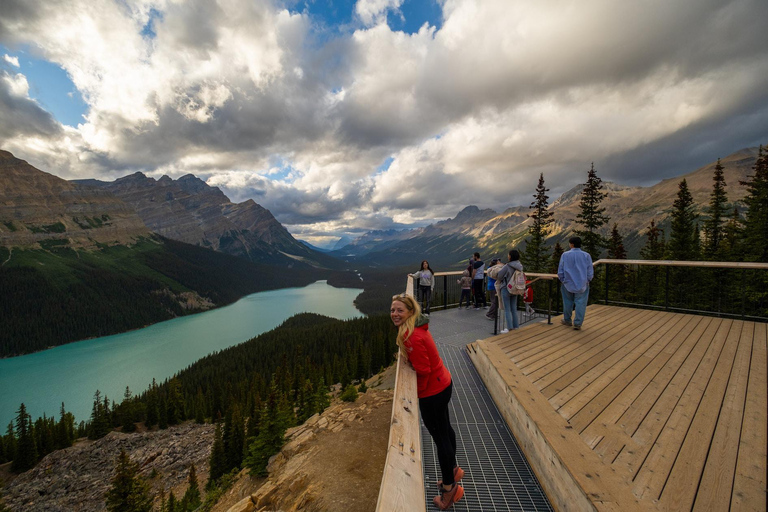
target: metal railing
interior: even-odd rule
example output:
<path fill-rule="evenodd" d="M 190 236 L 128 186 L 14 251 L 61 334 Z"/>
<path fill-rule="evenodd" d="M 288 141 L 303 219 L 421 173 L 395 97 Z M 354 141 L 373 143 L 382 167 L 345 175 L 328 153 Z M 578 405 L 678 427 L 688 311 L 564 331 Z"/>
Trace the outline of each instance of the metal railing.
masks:
<path fill-rule="evenodd" d="M 594 262 L 595 273 L 590 292 L 590 302 L 716 316 L 768 322 L 768 263 L 647 260 L 622 260 L 602 259 Z"/>

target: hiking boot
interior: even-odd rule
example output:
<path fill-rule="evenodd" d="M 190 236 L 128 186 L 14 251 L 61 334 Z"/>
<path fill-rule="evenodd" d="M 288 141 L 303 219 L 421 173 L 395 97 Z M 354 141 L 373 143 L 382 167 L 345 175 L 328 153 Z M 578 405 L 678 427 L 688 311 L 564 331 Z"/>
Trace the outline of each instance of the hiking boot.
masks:
<path fill-rule="evenodd" d="M 575 330 L 581 330 L 581 325 L 574 325 L 573 328 Z"/>
<path fill-rule="evenodd" d="M 452 505 L 460 500 L 464 494 L 464 490 L 462 486 L 457 483 L 456 482 L 450 490 L 444 490 L 441 486 L 439 495 L 433 498 L 433 503 L 441 510 L 447 510 Z"/>
<path fill-rule="evenodd" d="M 572 326 L 572 322 L 571 321 L 567 321 L 563 319 L 561 319 L 561 324 L 567 326 Z"/>
<path fill-rule="evenodd" d="M 458 466 L 457 466 L 453 468 L 454 483 L 458 482 L 463 478 L 465 473 L 463 469 Z M 439 489 L 440 488 L 441 488 L 443 480 L 439 480 L 437 484 Z"/>

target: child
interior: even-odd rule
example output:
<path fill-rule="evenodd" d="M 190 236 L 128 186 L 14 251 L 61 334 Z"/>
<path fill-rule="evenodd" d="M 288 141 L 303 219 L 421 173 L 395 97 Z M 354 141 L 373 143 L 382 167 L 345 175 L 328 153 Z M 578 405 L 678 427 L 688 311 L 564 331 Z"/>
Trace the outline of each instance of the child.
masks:
<path fill-rule="evenodd" d="M 526 314 L 531 315 L 535 313 L 535 311 L 532 307 L 533 299 L 533 291 L 532 286 L 530 286 L 531 281 L 527 279 L 526 284 L 526 288 L 524 296 L 524 299 Z"/>
<path fill-rule="evenodd" d="M 459 304 L 459 310 L 461 307 L 462 302 L 466 297 L 466 309 L 470 309 L 470 304 L 472 285 L 473 281 L 468 270 L 464 270 L 461 279 L 457 280 L 457 283 L 461 285 L 461 294 Z"/>

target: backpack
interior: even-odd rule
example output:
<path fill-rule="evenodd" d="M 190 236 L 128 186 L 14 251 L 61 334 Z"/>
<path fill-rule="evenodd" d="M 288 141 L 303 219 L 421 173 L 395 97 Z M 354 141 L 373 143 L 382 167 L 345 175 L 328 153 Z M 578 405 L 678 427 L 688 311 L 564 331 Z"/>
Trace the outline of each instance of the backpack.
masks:
<path fill-rule="evenodd" d="M 503 265 L 494 265 L 488 269 L 487 275 L 492 279 L 496 280 L 499 272 L 503 267 Z"/>
<path fill-rule="evenodd" d="M 526 290 L 526 277 L 523 271 L 516 270 L 507 284 L 507 289 L 509 294 L 514 295 L 524 295 Z"/>

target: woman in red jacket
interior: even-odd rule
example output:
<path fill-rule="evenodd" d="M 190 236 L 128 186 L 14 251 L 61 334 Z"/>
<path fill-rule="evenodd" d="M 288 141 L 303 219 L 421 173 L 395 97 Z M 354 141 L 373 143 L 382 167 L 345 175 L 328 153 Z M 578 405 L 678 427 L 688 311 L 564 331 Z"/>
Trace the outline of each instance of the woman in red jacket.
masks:
<path fill-rule="evenodd" d="M 457 483 L 464 475 L 464 471 L 456 463 L 456 435 L 450 423 L 448 404 L 452 394 L 452 381 L 450 372 L 444 366 L 432 337 L 428 330 L 429 318 L 421 314 L 419 305 L 411 296 L 399 295 L 393 297 L 390 313 L 394 325 L 398 328 L 397 343 L 416 372 L 419 404 L 422 419 L 435 444 L 442 475 L 442 481 L 438 482 L 440 494 L 433 499 L 434 504 L 443 511 L 462 498 L 464 491 L 463 487 Z"/>

